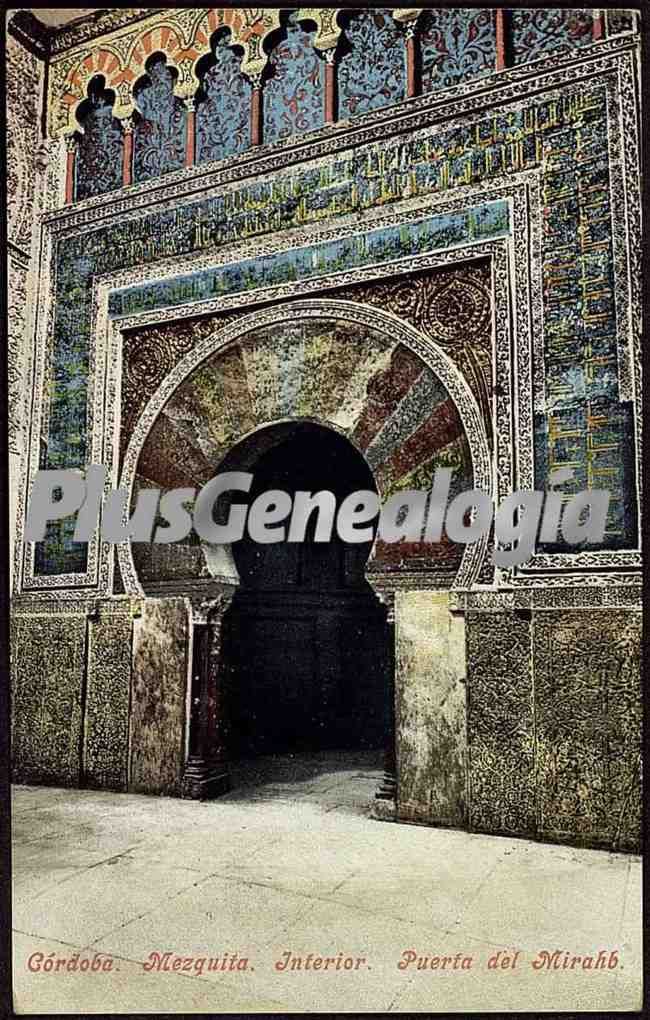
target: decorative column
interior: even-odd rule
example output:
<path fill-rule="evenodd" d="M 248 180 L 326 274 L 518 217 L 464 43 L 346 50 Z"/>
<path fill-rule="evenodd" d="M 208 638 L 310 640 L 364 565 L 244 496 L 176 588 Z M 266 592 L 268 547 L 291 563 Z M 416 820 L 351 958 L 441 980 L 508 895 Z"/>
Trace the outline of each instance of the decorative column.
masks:
<path fill-rule="evenodd" d="M 393 19 L 397 24 L 404 27 L 405 32 L 406 82 L 406 98 L 410 98 L 418 94 L 417 52 L 416 31 L 417 22 L 422 12 L 422 8 L 413 9 L 401 8 L 390 11 Z"/>
<path fill-rule="evenodd" d="M 65 204 L 68 205 L 74 201 L 75 179 L 75 167 L 77 147 L 77 141 L 73 133 L 65 137 L 67 155 L 66 160 L 65 189 Z"/>
<path fill-rule="evenodd" d="M 336 79 L 335 48 L 325 50 L 325 102 L 324 119 L 326 124 L 331 124 L 336 122 Z"/>
<path fill-rule="evenodd" d="M 182 794 L 184 798 L 201 800 L 222 795 L 232 787 L 227 765 L 226 671 L 222 651 L 222 628 L 224 615 L 230 605 L 232 595 L 224 592 L 215 599 L 207 616 L 207 623 L 195 623 L 190 717 L 189 724 L 189 751 L 182 782 Z"/>
<path fill-rule="evenodd" d="M 251 145 L 256 146 L 261 145 L 263 136 L 262 115 L 262 73 L 249 76 L 252 84 L 251 105 Z"/>
<path fill-rule="evenodd" d="M 592 32 L 594 41 L 599 41 L 605 37 L 604 11 L 600 10 L 595 10 L 592 12 L 593 24 Z"/>
<path fill-rule="evenodd" d="M 496 71 L 503 70 L 506 66 L 505 15 L 505 11 L 501 8 L 495 9 L 495 26 L 496 48 Z"/>
<path fill-rule="evenodd" d="M 407 98 L 412 98 L 418 94 L 416 71 L 416 21 L 406 23 L 406 54 L 407 76 Z"/>
<path fill-rule="evenodd" d="M 127 186 L 132 183 L 133 167 L 133 138 L 134 122 L 132 117 L 125 117 L 122 121 L 124 135 L 122 179 L 123 186 Z"/>
<path fill-rule="evenodd" d="M 195 102 L 193 98 L 188 98 L 185 100 L 186 112 L 186 141 L 185 166 L 190 167 L 194 165 L 195 161 L 195 147 L 196 121 Z"/>

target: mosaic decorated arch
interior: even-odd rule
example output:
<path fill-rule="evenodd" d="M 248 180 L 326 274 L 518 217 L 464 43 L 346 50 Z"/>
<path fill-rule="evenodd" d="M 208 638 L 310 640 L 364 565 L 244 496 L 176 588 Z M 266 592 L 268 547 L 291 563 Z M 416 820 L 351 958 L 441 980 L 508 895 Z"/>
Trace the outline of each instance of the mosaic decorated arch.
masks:
<path fill-rule="evenodd" d="M 429 490 L 437 467 L 451 467 L 454 473 L 451 495 L 475 486 L 491 491 L 492 482 L 486 425 L 475 398 L 459 370 L 443 349 L 400 319 L 379 315 L 368 306 L 329 300 L 306 302 L 298 300 L 271 312 L 260 312 L 204 340 L 176 366 L 147 404 L 127 443 L 120 485 L 129 491 L 140 483 L 167 490 L 179 487 L 200 487 L 211 479 L 230 449 L 255 430 L 278 421 L 311 420 L 332 427 L 348 437 L 370 465 L 382 500 L 407 489 Z M 419 569 L 433 574 L 452 585 L 460 568 L 464 586 L 479 575 L 486 543 L 469 546 L 461 569 L 464 548 L 447 541 L 432 546 L 376 544 L 370 568 L 376 572 Z M 141 580 L 185 579 L 215 573 L 212 563 L 224 561 L 213 551 L 196 545 L 177 549 L 175 563 L 166 549 L 159 558 L 153 546 L 133 551 Z M 127 542 L 120 550 L 122 576 L 131 594 L 142 593 L 131 558 L 133 547 Z M 484 302 L 482 330 L 489 335 L 490 292 L 481 294 Z M 438 302 L 454 282 L 438 276 Z M 479 273 L 464 274 L 469 301 Z M 454 312 L 447 306 L 449 327 Z"/>

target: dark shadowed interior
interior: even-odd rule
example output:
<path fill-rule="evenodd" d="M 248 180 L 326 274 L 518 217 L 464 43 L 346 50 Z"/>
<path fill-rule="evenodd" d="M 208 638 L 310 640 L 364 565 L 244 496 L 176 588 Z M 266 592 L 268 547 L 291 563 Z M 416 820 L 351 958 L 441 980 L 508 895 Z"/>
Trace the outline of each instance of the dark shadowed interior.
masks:
<path fill-rule="evenodd" d="M 383 746 L 386 734 L 389 660 L 386 612 L 364 577 L 364 567 L 373 543 L 345 543 L 333 528 L 331 541 L 315 542 L 316 514 L 311 515 L 304 542 L 258 544 L 247 535 L 231 547 L 241 582 L 225 621 L 225 654 L 228 665 L 232 754 L 239 755 L 333 748 L 366 748 Z M 236 500 L 251 503 L 260 494 L 278 488 L 293 497 L 297 491 L 332 491 L 338 508 L 347 495 L 360 490 L 376 491 L 373 476 L 363 457 L 345 437 L 330 429 L 308 422 L 272 426 L 255 434 L 254 443 L 260 452 L 256 458 L 249 439 L 228 457 L 228 470 L 243 462 L 255 478 L 247 498 Z"/>

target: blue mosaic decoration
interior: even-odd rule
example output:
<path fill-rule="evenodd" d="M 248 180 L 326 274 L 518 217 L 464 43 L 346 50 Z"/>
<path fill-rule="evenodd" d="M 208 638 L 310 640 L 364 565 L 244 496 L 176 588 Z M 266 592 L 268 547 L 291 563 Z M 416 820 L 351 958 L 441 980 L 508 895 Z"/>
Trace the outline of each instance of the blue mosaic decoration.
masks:
<path fill-rule="evenodd" d="M 535 414 L 535 488 L 544 488 L 550 472 L 561 467 L 570 467 L 574 473 L 572 481 L 563 485 L 561 491 L 568 496 L 589 488 L 603 488 L 611 493 L 603 548 L 617 549 L 636 545 L 638 538 L 637 508 L 634 493 L 636 469 L 635 452 L 634 411 L 630 403 L 620 403 L 609 396 L 586 399 L 577 396 L 545 415 Z M 567 549 L 561 543 L 540 545 L 541 552 L 563 552 Z"/>
<path fill-rule="evenodd" d="M 406 51 L 404 35 L 388 10 L 375 9 L 361 12 L 352 17 L 345 31 L 345 38 L 352 49 L 339 60 L 338 72 L 339 118 L 345 120 L 402 100 L 406 97 Z"/>
<path fill-rule="evenodd" d="M 565 53 L 593 42 L 593 20 L 591 12 L 578 10 L 521 9 L 509 11 L 512 63 L 518 64 L 538 59 L 550 53 Z"/>
<path fill-rule="evenodd" d="M 251 83 L 240 70 L 241 61 L 223 37 L 217 41 L 214 54 L 215 62 L 202 77 L 201 84 L 205 97 L 198 103 L 196 113 L 196 162 L 224 159 L 243 151 L 251 145 L 250 131 Z"/>
<path fill-rule="evenodd" d="M 86 443 L 87 381 L 89 364 L 91 297 L 93 262 L 79 250 L 68 255 L 64 242 L 59 242 L 57 250 L 56 311 L 55 326 L 56 348 L 48 385 L 51 401 L 47 444 L 41 448 L 40 469 L 53 469 L 84 466 L 86 462 Z M 48 524 L 44 542 L 36 544 L 35 573 L 45 575 L 66 572 L 85 572 L 87 560 L 87 545 L 73 542 L 74 519 L 66 519 Z"/>
<path fill-rule="evenodd" d="M 494 71 L 496 64 L 496 41 L 493 10 L 485 9 L 435 9 L 424 13 L 420 20 L 420 39 L 422 90 L 428 92 L 457 83 L 461 79 L 481 77 Z"/>
<path fill-rule="evenodd" d="M 153 212 L 59 241 L 57 249 L 57 304 L 53 344 L 53 387 L 46 462 L 54 467 L 82 466 L 86 461 L 86 396 L 93 274 L 143 264 L 221 244 L 320 221 L 415 196 L 451 192 L 457 186 L 501 177 L 507 172 L 541 167 L 544 223 L 542 251 L 547 413 L 538 417 L 536 432 L 537 487 L 544 488 L 549 470 L 570 457 L 582 466 L 583 476 L 613 492 L 612 510 L 603 549 L 627 549 L 636 547 L 636 509 L 632 454 L 634 445 L 631 413 L 619 402 L 617 379 L 616 314 L 613 287 L 610 192 L 605 89 L 596 86 L 579 94 L 534 100 L 526 109 L 490 116 L 476 125 L 454 127 L 432 138 L 397 137 L 360 151 L 335 156 L 315 169 L 298 167 L 280 177 L 242 185 L 229 193 L 189 204 L 180 209 Z M 170 293 L 147 292 L 142 298 L 115 297 L 112 309 L 119 312 L 118 301 L 177 301 L 172 289 L 186 287 L 201 296 L 203 287 L 225 288 L 243 283 L 257 275 L 252 266 L 216 270 L 205 284 L 191 280 L 172 283 Z M 43 543 L 37 562 L 51 573 L 79 570 L 74 553 L 53 538 Z M 313 259 L 339 260 L 336 265 L 359 264 L 359 238 L 330 253 L 314 250 Z M 290 269 L 271 265 L 269 270 L 299 275 L 310 272 L 310 257 L 303 251 Z M 383 237 L 380 245 L 410 245 L 410 231 L 426 227 L 401 226 L 399 239 Z M 461 239 L 461 221 L 443 226 Z"/>
<path fill-rule="evenodd" d="M 78 143 L 76 163 L 75 196 L 79 200 L 103 194 L 120 187 L 122 183 L 123 135 L 119 122 L 112 114 L 114 97 L 103 89 L 103 78 L 90 85 L 88 102 L 83 103 L 78 115 L 84 131 Z"/>
<path fill-rule="evenodd" d="M 371 231 L 364 235 L 269 256 L 244 260 L 234 265 L 205 270 L 171 279 L 113 291 L 109 298 L 109 315 L 119 316 L 206 299 L 329 273 L 430 251 L 445 249 L 454 245 L 505 236 L 509 233 L 508 203 L 498 200 L 470 210 L 435 216 L 408 225 Z"/>
<path fill-rule="evenodd" d="M 149 82 L 135 92 L 136 101 L 142 115 L 134 129 L 134 157 L 133 178 L 135 182 L 143 181 L 183 167 L 185 160 L 186 130 L 186 117 L 184 103 L 173 94 L 174 79 L 162 56 L 152 61 L 147 70 Z"/>
<path fill-rule="evenodd" d="M 322 127 L 324 122 L 324 84 L 325 76 L 324 61 L 312 46 L 316 31 L 308 32 L 297 23 L 295 15 L 291 15 L 286 26 L 286 38 L 279 42 L 270 53 L 269 61 L 271 75 L 265 83 L 263 94 L 264 108 L 264 141 L 270 142 Z"/>

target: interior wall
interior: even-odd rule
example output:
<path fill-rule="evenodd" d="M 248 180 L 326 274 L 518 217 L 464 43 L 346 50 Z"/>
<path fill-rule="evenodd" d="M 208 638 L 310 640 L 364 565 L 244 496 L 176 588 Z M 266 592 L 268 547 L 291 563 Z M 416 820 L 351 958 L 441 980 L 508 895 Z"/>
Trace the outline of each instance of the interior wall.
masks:
<path fill-rule="evenodd" d="M 70 602 L 65 611 L 17 612 L 12 613 L 12 779 L 20 782 L 173 795 L 179 795 L 185 761 L 186 709 L 191 618 L 188 601 L 179 598 L 138 600 L 118 598 Z"/>
<path fill-rule="evenodd" d="M 467 679 L 464 618 L 450 613 L 448 592 L 409 591 L 397 593 L 395 599 L 395 710 L 397 790 L 396 815 L 399 820 L 466 828 L 470 806 L 467 767 Z"/>
<path fill-rule="evenodd" d="M 640 663 L 641 613 L 637 610 L 580 609 L 460 611 L 448 593 L 412 592 L 397 595 L 395 603 L 396 639 L 397 819 L 637 853 L 641 851 L 641 749 L 642 697 Z"/>
<path fill-rule="evenodd" d="M 22 487 L 29 425 L 30 355 L 34 284 L 31 268 L 33 232 L 42 207 L 44 184 L 43 178 L 44 160 L 42 126 L 44 62 L 11 34 L 6 34 L 6 79 L 7 237 L 8 241 L 7 264 L 8 319 L 7 324 L 7 347 L 9 447 L 10 549 L 9 553 L 10 587 L 13 586 L 14 552 L 20 491 Z"/>

